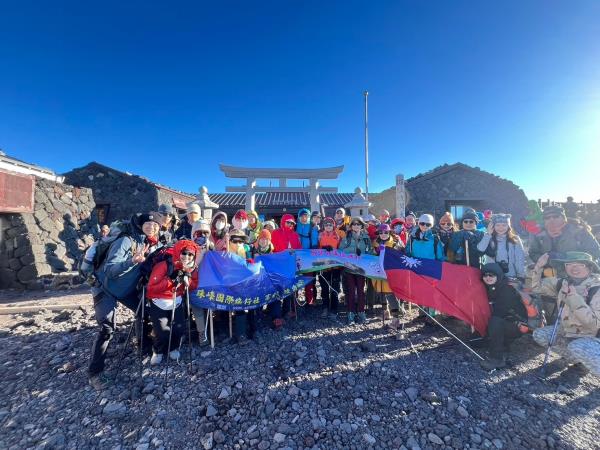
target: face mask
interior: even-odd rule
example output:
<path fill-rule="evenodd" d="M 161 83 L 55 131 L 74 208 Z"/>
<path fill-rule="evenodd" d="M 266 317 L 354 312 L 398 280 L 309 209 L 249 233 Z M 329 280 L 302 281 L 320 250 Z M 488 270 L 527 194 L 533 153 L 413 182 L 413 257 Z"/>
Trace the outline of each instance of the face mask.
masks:
<path fill-rule="evenodd" d="M 225 227 L 225 222 L 220 220 L 216 222 L 215 227 L 216 229 L 220 231 L 224 229 Z"/>
<path fill-rule="evenodd" d="M 193 267 L 195 263 L 193 259 L 184 264 L 184 267 L 187 268 L 191 268 Z"/>
<path fill-rule="evenodd" d="M 201 236 L 197 238 L 196 237 L 195 242 L 198 246 L 203 247 L 206 243 L 206 236 Z"/>

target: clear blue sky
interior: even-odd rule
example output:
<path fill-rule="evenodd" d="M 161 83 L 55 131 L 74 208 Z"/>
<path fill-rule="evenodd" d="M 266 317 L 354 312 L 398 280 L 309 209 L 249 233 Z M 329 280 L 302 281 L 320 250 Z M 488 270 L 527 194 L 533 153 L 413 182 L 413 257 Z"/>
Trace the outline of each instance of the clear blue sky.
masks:
<path fill-rule="evenodd" d="M 376 192 L 393 185 L 396 172 L 409 177 L 447 162 L 463 161 L 515 181 L 532 198 L 564 199 L 568 194 L 585 201 L 600 199 L 600 1 L 450 1 L 345 1 L 136 2 L 2 2 L 0 12 L 0 147 L 13 156 L 63 172 L 95 160 L 189 192 L 204 184 L 214 193 L 240 181 L 224 179 L 217 164 L 277 167 L 317 167 L 345 164 L 345 172 L 335 184 L 344 192 L 364 183 L 363 136 L 363 89 L 369 89 L 370 135 L 370 189 Z"/>

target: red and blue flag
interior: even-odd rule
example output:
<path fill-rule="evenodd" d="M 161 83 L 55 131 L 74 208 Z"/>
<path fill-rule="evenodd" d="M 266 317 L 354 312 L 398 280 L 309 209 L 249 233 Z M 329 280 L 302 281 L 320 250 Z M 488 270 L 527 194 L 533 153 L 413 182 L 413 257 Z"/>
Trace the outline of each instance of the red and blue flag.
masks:
<path fill-rule="evenodd" d="M 397 250 L 387 248 L 380 255 L 382 266 L 386 274 L 388 283 L 396 297 L 424 307 L 428 307 L 457 318 L 472 325 L 482 336 L 486 334 L 487 324 L 491 314 L 486 292 L 481 279 L 481 274 L 478 269 L 467 266 L 448 263 L 430 259 L 424 259 L 408 256 Z"/>

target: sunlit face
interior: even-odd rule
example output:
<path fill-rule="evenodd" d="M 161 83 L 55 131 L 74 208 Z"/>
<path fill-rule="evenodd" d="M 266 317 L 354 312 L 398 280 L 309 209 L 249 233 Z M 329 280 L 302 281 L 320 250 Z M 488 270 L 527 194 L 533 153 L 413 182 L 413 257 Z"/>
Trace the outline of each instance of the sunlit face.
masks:
<path fill-rule="evenodd" d="M 309 219 L 309 218 L 308 214 L 303 214 L 299 216 L 300 223 L 305 224 L 307 224 Z"/>
<path fill-rule="evenodd" d="M 188 249 L 185 249 L 181 252 L 180 256 L 180 260 L 183 266 L 186 267 L 190 267 L 194 265 L 195 257 L 195 253 Z"/>
<path fill-rule="evenodd" d="M 440 227 L 444 230 L 449 230 L 451 229 L 453 225 L 451 221 L 447 220 L 443 220 L 439 222 Z"/>
<path fill-rule="evenodd" d="M 263 248 L 267 247 L 269 244 L 269 240 L 264 238 L 260 238 L 258 242 L 259 246 L 261 246 Z"/>
<path fill-rule="evenodd" d="M 568 276 L 572 278 L 581 279 L 587 278 L 591 272 L 589 268 L 585 263 L 574 262 L 572 263 L 565 263 L 565 270 Z"/>
<path fill-rule="evenodd" d="M 340 210 L 338 211 L 336 211 L 335 215 L 336 219 L 342 219 L 344 216 L 344 212 Z"/>
<path fill-rule="evenodd" d="M 110 229 L 107 225 L 103 225 L 101 229 L 101 233 L 103 237 L 108 235 L 110 230 Z"/>
<path fill-rule="evenodd" d="M 462 222 L 464 231 L 465 230 L 475 230 L 477 224 L 475 220 L 471 219 L 464 219 Z"/>
<path fill-rule="evenodd" d="M 149 221 L 144 223 L 142 226 L 142 230 L 145 235 L 149 237 L 157 236 L 160 228 L 158 223 L 151 221 Z"/>
<path fill-rule="evenodd" d="M 330 232 L 332 232 L 334 227 L 332 223 L 331 222 L 327 222 L 324 226 L 325 231 Z"/>
<path fill-rule="evenodd" d="M 294 221 L 288 220 L 285 223 L 285 227 L 290 230 L 292 230 L 293 229 L 295 224 Z"/>
<path fill-rule="evenodd" d="M 509 227 L 507 223 L 496 223 L 494 226 L 494 230 L 497 234 L 502 235 L 506 234 L 508 231 Z"/>
<path fill-rule="evenodd" d="M 313 215 L 312 220 L 313 225 L 319 225 L 321 221 L 321 217 L 319 216 L 314 216 Z"/>
<path fill-rule="evenodd" d="M 362 228 L 362 224 L 358 222 L 353 222 L 351 225 L 351 229 L 354 233 L 358 233 L 360 232 Z"/>
<path fill-rule="evenodd" d="M 410 215 L 405 218 L 405 223 L 408 228 L 409 228 L 413 227 L 416 223 L 416 218 L 411 215 Z"/>
<path fill-rule="evenodd" d="M 381 214 L 379 217 L 380 221 L 383 222 L 387 222 L 387 220 L 388 220 L 390 216 L 386 214 Z"/>
<path fill-rule="evenodd" d="M 191 223 L 193 223 L 200 219 L 200 214 L 197 212 L 191 212 L 187 213 L 188 222 Z"/>
<path fill-rule="evenodd" d="M 432 226 L 432 224 L 431 223 L 423 222 L 419 222 L 419 230 L 420 228 L 421 232 L 425 232 L 431 228 Z"/>
<path fill-rule="evenodd" d="M 497 279 L 497 275 L 493 273 L 489 272 L 491 273 L 485 273 L 483 276 L 483 280 L 486 285 L 493 285 L 496 283 Z"/>
<path fill-rule="evenodd" d="M 254 225 L 257 223 L 256 217 L 252 216 L 254 215 L 250 215 L 248 216 L 249 224 L 253 226 Z"/>

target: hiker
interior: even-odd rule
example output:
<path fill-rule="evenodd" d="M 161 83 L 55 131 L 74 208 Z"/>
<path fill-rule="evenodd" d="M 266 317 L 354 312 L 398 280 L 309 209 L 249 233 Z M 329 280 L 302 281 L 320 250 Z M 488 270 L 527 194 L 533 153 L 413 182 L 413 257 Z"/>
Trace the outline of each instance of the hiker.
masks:
<path fill-rule="evenodd" d="M 399 319 L 400 311 L 400 303 L 391 290 L 386 280 L 377 280 L 373 279 L 371 282 L 375 291 L 384 297 L 385 304 L 384 315 L 384 319 L 391 319 L 390 327 L 397 329 L 400 325 Z M 386 222 L 379 225 L 377 232 L 377 237 L 372 244 L 375 254 L 379 255 L 384 248 L 391 248 L 397 250 L 402 250 L 405 248 L 403 243 L 396 236 L 392 234 L 390 226 Z"/>
<path fill-rule="evenodd" d="M 522 242 L 519 236 L 514 233 L 511 226 L 511 214 L 492 214 L 487 230 L 481 240 L 477 245 L 477 249 L 485 255 L 485 263 L 495 262 L 499 264 L 507 278 L 514 283 L 518 283 L 519 287 L 523 285 L 525 280 L 525 255 Z"/>
<path fill-rule="evenodd" d="M 440 240 L 444 246 L 444 251 L 446 258 L 449 262 L 454 262 L 454 255 L 450 248 L 450 243 L 453 235 L 457 228 L 455 224 L 453 215 L 449 212 L 445 212 L 440 218 L 437 226 L 433 232 L 438 235 Z"/>
<path fill-rule="evenodd" d="M 228 252 L 235 254 L 239 256 L 245 260 L 248 260 L 252 258 L 250 246 L 246 243 L 248 242 L 248 238 L 243 230 L 238 229 L 234 229 L 229 232 L 229 241 Z"/>
<path fill-rule="evenodd" d="M 399 217 L 392 220 L 390 224 L 390 228 L 391 233 L 395 236 L 402 242 L 405 247 L 407 243 L 409 235 L 408 231 L 404 228 L 405 223 L 405 219 L 403 217 Z"/>
<path fill-rule="evenodd" d="M 291 251 L 302 248 L 299 237 L 294 228 L 296 224 L 294 217 L 290 214 L 284 214 L 281 219 L 280 227 L 271 234 L 275 253 L 286 251 Z M 268 309 L 272 320 L 278 319 L 282 319 L 284 313 L 287 319 L 297 316 L 292 308 L 291 302 L 295 300 L 292 294 L 283 300 L 277 300 L 270 303 Z"/>
<path fill-rule="evenodd" d="M 543 217 L 544 229 L 538 234 L 531 239 L 529 247 L 529 255 L 532 261 L 538 261 L 542 254 L 552 252 L 561 253 L 573 251 L 589 253 L 595 261 L 600 261 L 600 246 L 598 242 L 591 233 L 589 227 L 577 219 L 567 219 L 564 209 L 560 206 L 556 205 L 552 205 L 544 208 L 542 213 Z"/>
<path fill-rule="evenodd" d="M 169 349 L 168 357 L 174 360 L 179 360 L 180 356 L 179 350 L 185 327 L 184 305 L 183 300 L 186 294 L 186 288 L 190 291 L 196 290 L 198 283 L 198 273 L 196 263 L 196 259 L 199 248 L 192 240 L 183 239 L 176 242 L 173 248 L 171 259 L 162 261 L 155 265 L 149 279 L 145 295 L 149 305 L 149 313 L 153 326 L 153 352 L 150 362 L 151 366 L 160 364 Z"/>
<path fill-rule="evenodd" d="M 379 217 L 380 224 L 385 224 L 390 225 L 391 223 L 391 218 L 389 210 L 383 209 L 380 214 Z"/>
<path fill-rule="evenodd" d="M 272 233 L 273 231 L 277 229 L 275 222 L 273 220 L 270 220 L 263 222 L 263 229 L 267 229 L 268 230 Z"/>
<path fill-rule="evenodd" d="M 250 211 L 247 213 L 248 221 L 248 225 L 245 231 L 248 238 L 248 243 L 250 246 L 254 245 L 258 238 L 262 229 L 262 225 L 259 219 L 259 217 L 256 211 Z"/>
<path fill-rule="evenodd" d="M 439 237 L 432 232 L 434 221 L 433 215 L 428 214 L 424 214 L 419 217 L 418 226 L 414 227 L 410 234 L 407 246 L 407 254 L 410 256 L 427 259 L 433 259 L 441 261 L 445 261 L 444 247 Z"/>
<path fill-rule="evenodd" d="M 416 228 L 417 222 L 416 217 L 417 219 L 417 217 L 415 213 L 411 211 L 410 211 L 406 214 L 405 218 L 404 225 L 405 230 L 410 234 L 410 233 L 415 226 Z"/>
<path fill-rule="evenodd" d="M 314 226 L 311 222 L 309 218 L 310 211 L 305 208 L 299 210 L 298 215 L 298 222 L 296 227 L 296 231 L 300 239 L 301 245 L 303 249 L 311 249 L 318 248 L 319 238 L 319 231 L 318 226 Z M 304 290 L 306 303 L 310 306 L 314 306 L 316 298 L 315 273 L 306 274 L 306 276 L 310 277 L 314 280 L 305 286 Z"/>
<path fill-rule="evenodd" d="M 345 209 L 341 207 L 336 209 L 334 218 L 336 225 L 336 229 L 341 238 L 344 238 L 346 234 L 350 231 L 350 217 L 346 215 Z"/>
<path fill-rule="evenodd" d="M 106 224 L 102 226 L 100 230 L 100 239 L 108 236 L 110 232 L 110 227 Z"/>
<path fill-rule="evenodd" d="M 119 302 L 136 313 L 140 301 L 138 289 L 138 283 L 140 279 L 140 266 L 148 255 L 160 246 L 158 241 L 160 225 L 158 217 L 148 214 L 133 215 L 128 225 L 124 225 L 125 230 L 113 241 L 105 251 L 105 256 L 95 272 L 97 281 L 91 290 L 94 302 L 95 317 L 100 327 L 98 334 L 93 345 L 91 359 L 88 371 L 90 382 L 94 387 L 99 388 L 102 382 L 100 375 L 104 369 L 106 353 L 115 330 L 116 309 Z M 139 341 L 146 331 L 143 325 L 145 318 L 136 317 L 135 321 L 136 335 Z"/>
<path fill-rule="evenodd" d="M 175 232 L 174 238 L 177 240 L 184 239 L 191 239 L 192 224 L 201 218 L 201 210 L 199 204 L 193 203 L 188 206 L 187 210 L 186 215 L 180 223 L 179 226 Z"/>
<path fill-rule="evenodd" d="M 489 358 L 481 362 L 481 366 L 486 370 L 491 370 L 506 367 L 506 354 L 509 350 L 510 343 L 515 339 L 521 336 L 522 332 L 520 327 L 527 323 L 527 312 L 522 302 L 519 292 L 509 284 L 502 267 L 496 261 L 482 266 L 482 278 L 486 291 L 491 310 L 491 315 L 488 325 L 487 334 L 489 342 Z"/>
<path fill-rule="evenodd" d="M 322 271 L 321 276 L 322 280 L 320 281 L 321 289 L 322 305 L 323 309 L 321 315 L 322 318 L 336 319 L 339 303 L 339 294 L 341 287 L 341 277 L 342 269 L 338 268 L 333 268 Z M 338 248 L 340 243 L 341 238 L 335 228 L 335 220 L 331 217 L 326 217 L 323 221 L 323 229 L 319 236 L 319 248 L 328 251 L 332 251 Z"/>
<path fill-rule="evenodd" d="M 198 266 L 206 252 L 214 250 L 214 245 L 210 239 L 210 225 L 207 219 L 200 219 L 193 224 L 192 231 L 193 242 L 198 246 L 198 251 L 196 254 L 196 266 Z M 206 309 L 192 305 L 191 307 L 198 336 L 200 346 L 205 346 L 209 344 L 206 334 L 206 318 L 207 316 Z"/>
<path fill-rule="evenodd" d="M 316 231 L 318 232 L 322 231 L 321 230 L 321 224 L 322 218 L 321 213 L 317 211 L 313 211 L 311 214 L 311 225 L 318 230 Z"/>
<path fill-rule="evenodd" d="M 366 322 L 365 305 L 365 277 L 351 272 L 346 269 L 343 274 L 344 290 L 346 296 L 348 311 L 348 324 L 353 324 L 356 318 L 357 323 L 362 324 Z M 352 217 L 350 224 L 350 230 L 341 241 L 339 248 L 342 252 L 358 256 L 372 253 L 372 244 L 366 231 L 364 221 L 359 217 Z"/>
<path fill-rule="evenodd" d="M 367 224 L 366 230 L 369 236 L 372 241 L 376 239 L 377 237 L 377 233 L 378 227 L 381 222 L 377 219 L 376 219 L 374 215 L 370 214 L 367 214 L 364 219 Z"/>
<path fill-rule="evenodd" d="M 263 229 L 260 233 L 258 238 L 252 247 L 252 256 L 253 258 L 257 256 L 262 255 L 270 254 L 274 253 L 274 247 L 271 241 L 271 232 L 267 229 Z"/>
<path fill-rule="evenodd" d="M 484 233 L 476 228 L 479 218 L 474 210 L 469 208 L 465 212 L 461 220 L 461 225 L 462 229 L 453 233 L 450 243 L 450 249 L 455 255 L 454 261 L 456 264 L 467 265 L 479 269 L 481 265 L 481 254 L 477 248 L 477 245 L 483 237 Z M 465 252 L 468 246 L 468 256 Z"/>
<path fill-rule="evenodd" d="M 211 233 L 210 238 L 213 245 L 215 251 L 228 251 L 228 230 L 227 215 L 221 211 L 217 211 L 213 217 L 211 221 L 210 230 Z"/>
<path fill-rule="evenodd" d="M 557 335 L 551 349 L 572 362 L 580 363 L 596 376 L 600 376 L 600 269 L 598 265 L 588 253 L 571 251 L 565 253 L 563 258 L 551 260 L 548 253 L 543 254 L 535 264 L 532 275 L 532 290 L 537 293 L 555 297 L 559 310 L 561 304 L 565 304 L 561 316 Z M 533 337 L 538 344 L 544 347 L 549 347 L 553 326 L 547 326 L 534 330 Z M 542 278 L 543 269 L 550 262 L 565 278 L 553 277 Z"/>
<path fill-rule="evenodd" d="M 256 321 L 256 310 L 237 310 L 233 312 L 233 320 L 234 324 L 233 331 L 234 338 L 238 344 L 242 345 L 246 344 L 248 339 L 253 339 L 257 328 Z M 251 259 L 252 256 L 250 247 L 247 243 L 247 237 L 243 230 L 238 229 L 234 229 L 229 232 L 229 243 L 228 252 L 237 255 L 247 261 Z"/>
<path fill-rule="evenodd" d="M 161 242 L 165 245 L 169 245 L 172 240 L 174 235 L 173 224 L 173 218 L 175 213 L 172 206 L 165 204 L 161 204 L 158 209 L 157 213 L 161 220 L 160 238 Z"/>

